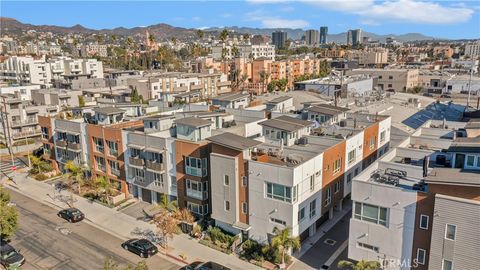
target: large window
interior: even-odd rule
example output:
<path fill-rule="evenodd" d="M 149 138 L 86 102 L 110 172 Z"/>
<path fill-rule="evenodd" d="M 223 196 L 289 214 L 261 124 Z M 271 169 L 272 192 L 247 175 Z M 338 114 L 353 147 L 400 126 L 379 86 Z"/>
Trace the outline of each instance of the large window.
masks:
<path fill-rule="evenodd" d="M 208 183 L 206 182 L 199 182 L 188 179 L 186 180 L 187 190 L 187 196 L 196 199 L 200 200 L 204 200 L 208 198 Z"/>
<path fill-rule="evenodd" d="M 207 159 L 205 158 L 202 159 L 198 158 L 190 157 L 186 157 L 185 160 L 185 168 L 186 174 L 193 175 L 193 176 L 202 177 L 207 175 Z"/>
<path fill-rule="evenodd" d="M 120 175 L 119 163 L 117 161 L 109 160 L 108 160 L 110 168 L 111 175 L 112 174 L 117 176 L 121 176 Z"/>
<path fill-rule="evenodd" d="M 117 156 L 118 154 L 118 144 L 115 142 L 111 141 L 107 141 L 109 150 L 109 155 L 113 156 Z"/>
<path fill-rule="evenodd" d="M 456 236 L 456 225 L 448 224 L 446 224 L 446 228 L 445 237 L 446 239 L 455 240 Z"/>
<path fill-rule="evenodd" d="M 316 200 L 315 198 L 312 202 L 311 200 L 309 207 L 310 205 L 310 211 L 309 215 L 310 219 L 316 216 Z"/>
<path fill-rule="evenodd" d="M 330 204 L 331 202 L 331 187 L 328 187 L 326 190 L 325 195 L 326 195 L 325 197 L 324 206 L 326 206 Z"/>
<path fill-rule="evenodd" d="M 314 191 L 315 189 L 315 178 L 313 174 L 311 177 L 310 175 L 310 191 Z"/>
<path fill-rule="evenodd" d="M 106 170 L 105 163 L 105 159 L 102 157 L 95 156 L 96 165 L 97 169 L 103 172 L 107 171 Z"/>
<path fill-rule="evenodd" d="M 155 186 L 162 187 L 164 186 L 163 175 L 158 173 L 153 173 L 153 183 Z"/>
<path fill-rule="evenodd" d="M 209 214 L 208 213 L 208 204 L 204 205 L 194 204 L 196 203 L 187 202 L 187 208 L 192 212 L 196 214 L 203 215 Z"/>
<path fill-rule="evenodd" d="M 102 152 L 103 154 L 104 148 L 104 144 L 103 139 L 95 137 L 93 137 L 93 139 L 95 146 L 95 150 L 98 152 Z"/>
<path fill-rule="evenodd" d="M 372 205 L 358 202 L 355 202 L 354 217 L 356 219 L 373 223 L 385 226 L 387 226 L 387 219 L 388 209 L 386 208 Z"/>
<path fill-rule="evenodd" d="M 351 163 L 355 162 L 356 158 L 356 149 L 354 149 L 348 153 L 348 164 L 353 164 Z"/>
<path fill-rule="evenodd" d="M 376 137 L 374 136 L 375 137 L 371 137 L 369 141 L 369 147 L 370 151 L 372 149 L 374 149 L 375 145 Z"/>
<path fill-rule="evenodd" d="M 385 140 L 386 138 L 386 131 L 382 131 L 380 134 L 380 141 L 382 144 Z"/>
<path fill-rule="evenodd" d="M 267 197 L 270 198 L 287 202 L 295 202 L 297 199 L 297 194 L 298 196 L 297 186 L 291 187 L 286 186 L 278 184 L 270 183 L 267 182 L 266 185 Z"/>
<path fill-rule="evenodd" d="M 48 128 L 46 127 L 41 127 L 41 132 L 43 140 L 44 139 L 49 139 L 49 135 Z"/>
<path fill-rule="evenodd" d="M 302 207 L 298 213 L 298 221 L 301 222 L 305 217 L 305 207 L 303 207 L 303 209 Z"/>
<path fill-rule="evenodd" d="M 339 159 L 334 161 L 333 166 L 333 174 L 334 174 L 340 171 L 341 167 L 341 158 Z"/>
<path fill-rule="evenodd" d="M 131 157 L 136 158 L 141 158 L 141 152 L 143 152 L 139 149 L 135 148 L 130 148 Z"/>

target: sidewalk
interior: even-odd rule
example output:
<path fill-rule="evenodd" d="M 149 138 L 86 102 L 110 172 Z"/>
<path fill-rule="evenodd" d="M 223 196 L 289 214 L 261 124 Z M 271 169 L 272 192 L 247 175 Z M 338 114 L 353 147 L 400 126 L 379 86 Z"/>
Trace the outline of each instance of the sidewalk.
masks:
<path fill-rule="evenodd" d="M 73 195 L 75 200 L 74 206 L 82 211 L 85 215 L 87 220 L 97 227 L 105 231 L 122 239 L 129 239 L 135 237 L 130 233 L 137 227 L 143 230 L 157 230 L 153 224 L 145 223 L 125 214 L 97 203 L 93 203 L 86 199 L 77 195 Z M 185 256 L 187 262 L 200 261 L 214 261 L 224 265 L 232 269 L 263 269 L 242 260 L 233 255 L 228 255 L 200 244 L 195 240 L 184 234 L 175 236 L 171 241 L 169 238 L 169 249 L 168 256 L 161 254 L 165 258 L 178 264 L 183 261 L 180 255 Z M 51 185 L 28 178 L 25 173 L 16 172 L 12 175 L 15 183 L 8 186 L 25 195 L 42 203 L 48 204 L 60 209 L 67 206 L 65 203 L 55 199 L 54 189 Z M 64 191 L 61 194 L 66 196 L 71 194 Z"/>

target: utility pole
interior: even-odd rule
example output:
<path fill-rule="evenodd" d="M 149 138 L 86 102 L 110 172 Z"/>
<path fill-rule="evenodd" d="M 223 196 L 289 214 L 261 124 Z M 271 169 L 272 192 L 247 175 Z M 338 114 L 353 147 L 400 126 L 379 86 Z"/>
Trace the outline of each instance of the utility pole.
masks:
<path fill-rule="evenodd" d="M 14 158 L 12 146 L 12 140 L 10 132 L 10 127 L 8 119 L 8 115 L 6 105 L 5 96 L 2 96 L 3 106 L 3 111 L 4 109 L 2 116 L 3 125 L 4 129 L 5 141 L 9 150 L 10 156 L 11 158 L 12 168 L 12 170 L 15 164 L 14 161 Z"/>

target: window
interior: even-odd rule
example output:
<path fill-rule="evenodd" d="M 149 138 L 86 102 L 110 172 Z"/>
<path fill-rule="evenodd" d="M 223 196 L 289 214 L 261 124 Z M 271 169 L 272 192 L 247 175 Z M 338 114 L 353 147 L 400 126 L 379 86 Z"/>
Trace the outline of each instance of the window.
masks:
<path fill-rule="evenodd" d="M 117 161 L 109 160 L 108 161 L 110 168 L 111 175 L 112 174 L 118 176 L 120 176 L 119 163 Z"/>
<path fill-rule="evenodd" d="M 448 224 L 446 224 L 446 228 L 445 237 L 446 239 L 455 240 L 456 234 L 456 225 Z"/>
<path fill-rule="evenodd" d="M 93 137 L 93 139 L 95 146 L 95 150 L 98 152 L 103 152 L 104 150 L 104 144 L 103 139 L 99 138 Z"/>
<path fill-rule="evenodd" d="M 354 207 L 354 218 L 357 219 L 385 226 L 387 226 L 387 208 L 372 205 L 358 202 L 355 202 Z"/>
<path fill-rule="evenodd" d="M 336 182 L 335 184 L 334 182 L 334 193 L 335 193 L 339 192 L 340 188 L 340 182 Z"/>
<path fill-rule="evenodd" d="M 270 221 L 274 223 L 280 224 L 281 225 L 286 226 L 286 222 L 282 220 L 274 218 L 270 218 Z"/>
<path fill-rule="evenodd" d="M 228 201 L 224 201 L 225 212 L 226 211 L 230 211 L 230 202 Z"/>
<path fill-rule="evenodd" d="M 349 173 L 347 176 L 347 183 L 350 183 L 352 179 L 352 173 Z"/>
<path fill-rule="evenodd" d="M 186 174 L 187 174 L 195 176 L 202 177 L 207 175 L 207 160 L 206 158 L 200 159 L 201 158 L 187 157 L 185 159 L 185 168 Z"/>
<path fill-rule="evenodd" d="M 416 259 L 418 264 L 423 265 L 425 264 L 426 252 L 426 250 L 418 248 L 417 251 Z"/>
<path fill-rule="evenodd" d="M 382 131 L 380 134 L 380 141 L 382 144 L 385 140 L 386 136 L 386 131 Z"/>
<path fill-rule="evenodd" d="M 421 214 L 420 217 L 420 222 L 419 226 L 421 229 L 428 230 L 429 222 L 429 216 Z"/>
<path fill-rule="evenodd" d="M 468 166 L 472 167 L 474 166 L 475 156 L 468 155 L 467 157 L 466 164 Z"/>
<path fill-rule="evenodd" d="M 309 215 L 310 219 L 316 216 L 316 200 L 315 198 L 312 202 L 311 200 L 309 207 L 310 205 L 310 211 Z"/>
<path fill-rule="evenodd" d="M 334 161 L 333 166 L 333 174 L 334 174 L 340 171 L 341 167 L 341 158 L 339 159 Z"/>
<path fill-rule="evenodd" d="M 140 158 L 141 156 L 141 150 L 136 148 L 132 148 L 130 149 L 131 157 L 136 158 Z"/>
<path fill-rule="evenodd" d="M 247 214 L 248 212 L 248 204 L 245 202 L 243 202 L 242 205 L 242 212 L 243 214 Z"/>
<path fill-rule="evenodd" d="M 392 84 L 388 84 L 388 88 L 392 88 Z"/>
<path fill-rule="evenodd" d="M 326 189 L 325 198 L 326 198 L 324 202 L 325 207 L 326 206 L 330 204 L 331 202 L 331 187 L 329 187 Z"/>
<path fill-rule="evenodd" d="M 393 80 L 393 76 L 389 76 L 390 81 L 392 78 Z"/>
<path fill-rule="evenodd" d="M 295 202 L 297 199 L 297 186 L 291 187 L 286 186 L 278 184 L 270 183 L 266 183 L 267 189 L 267 197 L 287 202 Z"/>
<path fill-rule="evenodd" d="M 305 207 L 303 207 L 303 209 L 302 207 L 298 213 L 298 220 L 299 222 L 303 220 L 305 217 Z"/>
<path fill-rule="evenodd" d="M 452 270 L 453 268 L 453 262 L 445 259 L 443 259 L 442 264 L 442 270 Z"/>
<path fill-rule="evenodd" d="M 97 169 L 104 172 L 106 171 L 105 164 L 105 159 L 102 157 L 95 156 L 96 165 Z"/>
<path fill-rule="evenodd" d="M 187 196 L 196 199 L 200 200 L 204 200 L 208 198 L 208 183 L 206 182 L 200 182 L 188 179 L 186 181 L 187 189 L 186 194 L 187 192 Z"/>
<path fill-rule="evenodd" d="M 359 168 L 357 167 L 354 172 L 354 176 L 355 176 L 359 174 Z"/>
<path fill-rule="evenodd" d="M 41 127 L 41 132 L 43 140 L 44 139 L 49 139 L 49 135 L 48 128 L 46 127 Z"/>
<path fill-rule="evenodd" d="M 154 186 L 159 186 L 163 187 L 163 177 L 162 175 L 157 173 L 153 173 L 153 180 Z"/>
<path fill-rule="evenodd" d="M 310 191 L 314 191 L 315 187 L 315 179 L 313 175 L 310 177 Z"/>
<path fill-rule="evenodd" d="M 224 184 L 225 186 L 229 186 L 229 176 L 228 175 L 224 175 Z"/>
<path fill-rule="evenodd" d="M 379 252 L 379 248 L 378 247 L 363 243 L 359 242 L 357 242 L 358 247 L 370 250 L 378 253 Z"/>
<path fill-rule="evenodd" d="M 43 146 L 44 154 L 50 155 L 51 153 L 50 144 L 46 143 L 43 143 Z"/>
<path fill-rule="evenodd" d="M 348 164 L 353 164 L 351 163 L 355 162 L 356 158 L 356 149 L 354 149 L 348 153 Z"/>
<path fill-rule="evenodd" d="M 109 150 L 109 155 L 113 156 L 117 156 L 118 154 L 118 144 L 115 142 L 111 141 L 107 141 L 108 146 Z"/>
<path fill-rule="evenodd" d="M 191 212 L 196 214 L 203 215 L 208 214 L 208 205 L 201 205 L 189 202 L 187 202 L 187 207 Z"/>
<path fill-rule="evenodd" d="M 144 171 L 143 169 L 131 168 L 133 169 L 133 173 L 135 180 L 140 182 L 144 182 Z"/>
<path fill-rule="evenodd" d="M 242 186 L 245 187 L 248 185 L 248 180 L 247 176 L 242 176 Z"/>
<path fill-rule="evenodd" d="M 371 137 L 369 141 L 369 147 L 370 151 L 372 149 L 374 149 L 375 145 L 376 137 L 374 136 L 375 137 Z"/>

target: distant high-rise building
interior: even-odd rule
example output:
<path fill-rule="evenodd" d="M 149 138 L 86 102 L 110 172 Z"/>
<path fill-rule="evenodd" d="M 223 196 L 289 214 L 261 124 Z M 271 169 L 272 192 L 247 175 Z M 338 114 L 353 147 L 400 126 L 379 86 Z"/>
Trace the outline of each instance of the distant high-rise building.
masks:
<path fill-rule="evenodd" d="M 347 34 L 347 45 L 351 45 L 355 46 L 361 44 L 363 40 L 362 39 L 362 30 L 360 29 L 355 29 L 353 30 L 349 30 Z"/>
<path fill-rule="evenodd" d="M 320 44 L 326 44 L 327 42 L 328 28 L 327 26 L 323 26 L 321 27 L 320 28 L 320 36 L 319 40 Z"/>
<path fill-rule="evenodd" d="M 307 30 L 305 33 L 305 40 L 307 45 L 311 45 L 316 46 L 319 44 L 319 31 L 315 30 Z"/>
<path fill-rule="evenodd" d="M 287 40 L 287 32 L 281 31 L 276 31 L 272 33 L 272 43 L 277 49 L 284 48 Z"/>

